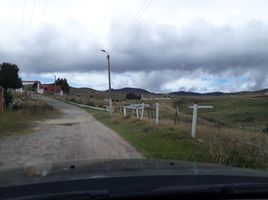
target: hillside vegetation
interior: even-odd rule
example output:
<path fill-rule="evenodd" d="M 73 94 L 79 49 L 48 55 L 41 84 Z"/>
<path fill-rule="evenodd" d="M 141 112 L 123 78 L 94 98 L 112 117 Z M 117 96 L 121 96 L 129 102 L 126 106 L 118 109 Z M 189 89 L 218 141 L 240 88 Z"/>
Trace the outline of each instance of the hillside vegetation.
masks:
<path fill-rule="evenodd" d="M 223 164 L 228 166 L 247 167 L 251 168 L 268 169 L 268 135 L 266 128 L 268 121 L 268 98 L 264 96 L 247 97 L 249 96 L 222 96 L 220 97 L 177 97 L 170 100 L 160 101 L 160 123 L 158 126 L 154 124 L 154 108 L 155 100 L 144 102 L 152 104 L 151 108 L 145 110 L 145 119 L 141 122 L 131 111 L 126 119 L 118 109 L 111 118 L 108 113 L 94 110 L 87 110 L 91 113 L 99 120 L 116 131 L 127 140 L 147 157 L 157 159 L 169 159 L 188 160 Z M 190 138 L 192 110 L 187 107 L 197 101 L 200 104 L 213 105 L 214 109 L 203 109 L 198 111 L 198 118 L 197 139 Z M 180 111 L 177 124 L 174 121 L 176 106 L 179 106 Z"/>

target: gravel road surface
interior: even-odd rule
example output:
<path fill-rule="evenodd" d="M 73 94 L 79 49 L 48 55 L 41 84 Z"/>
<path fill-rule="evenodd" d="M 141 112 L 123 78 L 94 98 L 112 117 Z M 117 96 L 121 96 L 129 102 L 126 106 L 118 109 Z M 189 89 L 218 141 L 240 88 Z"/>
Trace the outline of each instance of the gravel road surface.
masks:
<path fill-rule="evenodd" d="M 45 162 L 49 161 L 54 162 L 58 162 L 70 160 L 112 159 L 144 158 L 140 153 L 139 153 L 114 131 L 97 121 L 88 113 L 84 110 L 77 107 L 49 97 L 41 96 L 48 103 L 61 110 L 62 114 L 55 119 L 48 119 L 38 123 L 35 128 L 33 133 L 17 136 L 8 136 L 0 138 L 0 169 L 20 166 L 24 166 L 33 162 Z"/>

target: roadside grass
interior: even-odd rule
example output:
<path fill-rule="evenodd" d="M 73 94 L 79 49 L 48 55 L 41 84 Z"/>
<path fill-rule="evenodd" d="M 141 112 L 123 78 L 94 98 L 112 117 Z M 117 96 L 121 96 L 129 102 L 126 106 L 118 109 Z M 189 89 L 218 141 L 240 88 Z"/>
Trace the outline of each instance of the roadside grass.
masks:
<path fill-rule="evenodd" d="M 148 120 L 143 121 L 129 118 L 124 118 L 118 115 L 114 115 L 111 119 L 108 113 L 94 110 L 92 109 L 85 109 L 89 112 L 98 120 L 104 124 L 111 128 L 117 132 L 139 151 L 143 153 L 147 158 L 162 159 L 170 159 L 193 160 L 203 161 L 205 154 L 200 154 L 200 152 L 204 152 L 207 150 L 206 145 L 190 138 L 186 133 L 182 132 L 178 134 L 178 128 L 175 128 L 167 126 L 155 126 Z"/>
<path fill-rule="evenodd" d="M 255 126 L 257 131 L 261 131 L 267 127 L 268 121 L 268 98 L 264 97 L 260 98 L 239 96 L 228 96 L 224 97 L 208 97 L 204 99 L 200 100 L 200 104 L 214 105 L 214 109 L 202 109 L 198 110 L 199 117 L 209 122 L 224 126 L 236 128 L 240 128 L 248 130 L 255 130 Z M 193 110 L 186 107 L 192 103 L 193 99 L 181 99 L 173 103 L 180 105 L 182 111 L 186 114 L 191 115 Z"/>
<path fill-rule="evenodd" d="M 5 111 L 1 113 L 0 114 L 0 136 L 14 134 L 25 134 L 29 132 L 30 132 L 30 124 L 26 123 L 28 122 L 27 117 L 25 117 L 22 113 L 9 111 Z"/>
<path fill-rule="evenodd" d="M 223 164 L 229 166 L 243 167 L 263 169 L 268 169 L 267 161 L 268 161 L 266 145 L 267 141 L 267 136 L 263 133 L 247 131 L 225 127 L 221 128 L 200 124 L 197 131 L 199 139 L 194 139 L 190 137 L 190 132 L 191 124 L 187 122 L 180 122 L 179 125 L 175 125 L 171 120 L 161 120 L 159 125 L 157 126 L 153 124 L 151 119 L 145 118 L 143 121 L 132 118 L 125 118 L 121 115 L 117 113 L 111 118 L 108 113 L 89 109 L 85 109 L 90 113 L 98 120 L 104 124 L 117 132 L 139 151 L 143 153 L 147 158 L 158 159 L 168 159 L 185 160 Z"/>
<path fill-rule="evenodd" d="M 237 98 L 233 98 L 228 101 L 222 101 L 214 103 L 215 109 L 208 112 L 206 115 L 207 118 L 214 119 L 225 123 L 231 126 L 241 128 L 254 129 L 256 123 L 256 129 L 260 130 L 264 129 L 268 122 L 268 98 L 257 99 Z M 204 118 L 204 114 L 200 114 L 203 116 Z"/>
<path fill-rule="evenodd" d="M 55 109 L 51 106 L 45 103 L 37 101 L 33 101 L 35 102 L 28 102 L 22 103 L 20 107 L 15 110 L 11 111 L 7 109 L 3 112 L 0 113 L 0 136 L 19 135 L 24 134 L 31 133 L 35 121 L 41 120 L 49 117 L 53 117 L 59 115 L 59 111 Z"/>

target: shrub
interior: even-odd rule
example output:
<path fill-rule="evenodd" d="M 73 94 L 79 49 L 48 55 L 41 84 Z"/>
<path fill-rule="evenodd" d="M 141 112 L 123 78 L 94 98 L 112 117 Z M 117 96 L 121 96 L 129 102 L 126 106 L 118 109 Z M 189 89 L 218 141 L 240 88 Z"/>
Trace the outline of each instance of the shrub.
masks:
<path fill-rule="evenodd" d="M 17 110 L 22 108 L 22 103 L 20 99 L 16 99 L 14 100 L 13 101 L 11 105 L 12 109 L 13 110 Z"/>
<path fill-rule="evenodd" d="M 76 101 L 75 97 L 71 97 L 70 101 L 75 103 Z"/>
<path fill-rule="evenodd" d="M 263 133 L 268 133 L 268 124 L 267 124 L 265 129 L 263 129 Z"/>
<path fill-rule="evenodd" d="M 91 106 L 93 106 L 94 108 L 95 105 L 93 101 L 92 100 L 88 100 L 86 104 L 86 105 Z"/>
<path fill-rule="evenodd" d="M 139 94 L 131 93 L 127 93 L 126 95 L 126 99 L 135 99 L 140 100 L 141 99 L 141 95 Z"/>
<path fill-rule="evenodd" d="M 13 97 L 11 93 L 12 92 L 4 91 L 4 100 L 7 108 L 12 102 L 13 98 Z"/>

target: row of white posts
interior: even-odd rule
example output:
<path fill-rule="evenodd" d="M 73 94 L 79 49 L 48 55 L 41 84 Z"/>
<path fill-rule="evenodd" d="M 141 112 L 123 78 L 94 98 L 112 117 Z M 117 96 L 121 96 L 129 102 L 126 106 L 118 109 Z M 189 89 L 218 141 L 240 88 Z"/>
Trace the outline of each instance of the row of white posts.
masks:
<path fill-rule="evenodd" d="M 191 135 L 194 139 L 196 137 L 196 133 L 197 117 L 197 110 L 200 109 L 210 109 L 214 107 L 210 105 L 199 105 L 195 103 L 193 106 L 190 106 L 188 107 L 193 109 L 192 122 Z M 132 104 L 128 106 L 124 106 L 123 108 L 124 112 L 124 116 L 127 117 L 127 109 L 131 109 L 134 113 L 134 110 L 136 110 L 136 114 L 137 118 L 142 120 L 144 115 L 144 109 L 150 107 L 150 106 L 151 105 L 142 103 L 143 104 Z M 156 109 L 155 122 L 157 126 L 159 123 L 159 102 L 156 102 Z M 179 107 L 176 108 L 177 113 L 179 113 Z"/>
<path fill-rule="evenodd" d="M 129 109 L 133 111 L 133 113 L 136 109 L 136 114 L 137 118 L 142 120 L 144 115 L 144 109 L 150 107 L 150 106 L 151 105 L 147 104 L 141 103 L 143 104 L 133 104 L 126 106 L 123 107 L 124 116 L 127 117 L 127 109 Z"/>

